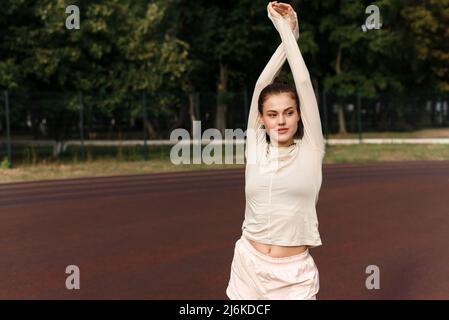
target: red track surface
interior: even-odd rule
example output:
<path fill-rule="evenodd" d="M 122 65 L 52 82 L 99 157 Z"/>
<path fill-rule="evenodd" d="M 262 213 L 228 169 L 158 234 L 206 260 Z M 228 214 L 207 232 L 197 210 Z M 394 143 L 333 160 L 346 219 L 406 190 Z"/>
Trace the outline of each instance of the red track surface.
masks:
<path fill-rule="evenodd" d="M 224 299 L 235 242 L 240 235 L 244 212 L 244 169 L 221 170 L 80 179 L 25 183 L 0 184 L 0 299 Z M 323 180 L 317 209 L 323 246 L 310 250 L 320 272 L 320 291 L 317 299 L 449 299 L 449 161 L 432 162 L 408 162 L 362 165 L 324 165 Z M 77 265 L 81 272 L 81 289 L 69 291 L 65 287 L 67 265 Z M 365 288 L 366 268 L 369 264 L 380 267 L 380 290 L 369 290 Z"/>

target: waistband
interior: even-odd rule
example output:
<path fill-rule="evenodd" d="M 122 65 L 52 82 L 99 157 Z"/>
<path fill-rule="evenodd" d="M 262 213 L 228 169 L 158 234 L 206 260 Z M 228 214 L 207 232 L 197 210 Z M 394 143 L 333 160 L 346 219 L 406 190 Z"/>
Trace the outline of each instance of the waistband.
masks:
<path fill-rule="evenodd" d="M 240 240 L 246 249 L 250 251 L 252 254 L 257 256 L 261 259 L 268 262 L 273 263 L 282 263 L 297 262 L 306 259 L 309 255 L 309 251 L 308 247 L 305 251 L 295 255 L 284 257 L 272 257 L 262 253 L 257 250 L 249 241 L 243 234 L 240 239 Z"/>

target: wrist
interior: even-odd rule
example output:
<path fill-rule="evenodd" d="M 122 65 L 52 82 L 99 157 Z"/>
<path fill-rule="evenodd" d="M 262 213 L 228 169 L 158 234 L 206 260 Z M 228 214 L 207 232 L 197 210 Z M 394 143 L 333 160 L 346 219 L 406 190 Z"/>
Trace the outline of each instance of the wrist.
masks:
<path fill-rule="evenodd" d="M 287 19 L 290 25 L 292 25 L 292 23 L 294 23 L 294 27 L 292 28 L 291 29 L 294 35 L 296 40 L 298 40 L 299 36 L 299 25 L 296 12 L 294 10 L 293 13 L 288 16 L 287 15 Z"/>

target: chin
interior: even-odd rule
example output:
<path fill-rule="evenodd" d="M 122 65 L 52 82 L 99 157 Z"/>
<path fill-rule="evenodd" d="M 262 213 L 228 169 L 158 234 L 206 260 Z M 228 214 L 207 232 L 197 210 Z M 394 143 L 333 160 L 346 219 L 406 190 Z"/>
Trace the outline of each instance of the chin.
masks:
<path fill-rule="evenodd" d="M 292 136 L 287 136 L 289 137 L 281 137 L 277 139 L 275 139 L 272 137 L 269 138 L 273 140 L 273 141 L 277 141 L 278 144 L 283 144 L 287 143 L 291 138 L 292 140 Z"/>

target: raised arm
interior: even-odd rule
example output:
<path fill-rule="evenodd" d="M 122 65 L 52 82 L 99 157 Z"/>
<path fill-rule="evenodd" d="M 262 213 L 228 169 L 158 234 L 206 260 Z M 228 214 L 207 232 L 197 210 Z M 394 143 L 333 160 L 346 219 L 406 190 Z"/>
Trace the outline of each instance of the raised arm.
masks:
<path fill-rule="evenodd" d="M 247 148 L 256 147 L 256 145 L 264 141 L 265 137 L 263 130 L 260 130 L 262 124 L 258 110 L 258 100 L 260 93 L 267 85 L 271 84 L 278 75 L 287 57 L 286 54 L 285 47 L 281 42 L 260 75 L 256 83 L 251 102 L 247 126 L 248 132 L 246 144 Z M 296 12 L 294 14 L 294 19 L 296 19 L 295 29 L 292 31 L 286 19 L 287 18 L 279 17 L 287 23 L 288 31 L 294 39 L 299 39 L 299 30 Z M 267 7 L 268 17 L 272 19 L 270 12 L 270 3 Z M 249 132 L 251 129 L 254 135 Z"/>
<path fill-rule="evenodd" d="M 291 32 L 290 26 L 286 20 L 280 17 L 271 16 L 270 18 L 278 31 L 282 40 L 282 45 L 284 46 L 288 62 L 293 75 L 294 80 L 300 103 L 300 113 L 304 128 L 303 144 L 308 145 L 321 152 L 322 152 L 324 156 L 325 148 L 319 111 L 315 95 L 310 78 L 309 73 L 302 56 L 295 38 Z"/>

